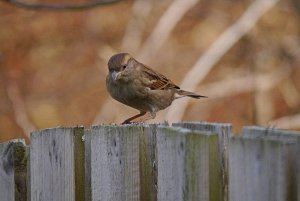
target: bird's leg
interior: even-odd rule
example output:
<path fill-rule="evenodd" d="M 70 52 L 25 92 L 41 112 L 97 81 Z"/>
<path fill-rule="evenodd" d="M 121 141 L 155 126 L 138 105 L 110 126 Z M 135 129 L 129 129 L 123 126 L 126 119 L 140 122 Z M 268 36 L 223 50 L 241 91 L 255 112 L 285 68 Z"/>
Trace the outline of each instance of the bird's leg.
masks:
<path fill-rule="evenodd" d="M 124 121 L 122 124 L 137 123 L 141 123 L 147 120 L 154 119 L 156 115 L 156 113 L 154 112 L 141 112 L 141 113 L 130 118 Z M 133 120 L 135 121 L 132 121 Z"/>
<path fill-rule="evenodd" d="M 138 123 L 142 123 L 148 120 L 153 119 L 155 118 L 156 114 L 155 112 L 146 112 L 144 115 L 139 117 L 133 120 L 135 121 L 132 122 Z"/>
<path fill-rule="evenodd" d="M 130 124 L 132 120 L 133 120 L 140 117 L 145 115 L 147 113 L 142 111 L 141 110 L 140 114 L 135 115 L 125 120 L 122 124 Z"/>

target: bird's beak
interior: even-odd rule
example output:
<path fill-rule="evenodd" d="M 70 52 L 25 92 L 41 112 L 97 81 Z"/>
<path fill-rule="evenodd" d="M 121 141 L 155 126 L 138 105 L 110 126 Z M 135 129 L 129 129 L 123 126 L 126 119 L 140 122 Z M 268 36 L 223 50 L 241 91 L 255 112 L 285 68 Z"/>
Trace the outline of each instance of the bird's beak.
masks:
<path fill-rule="evenodd" d="M 111 76 L 114 81 L 117 81 L 115 80 L 119 79 L 120 72 L 112 71 Z"/>

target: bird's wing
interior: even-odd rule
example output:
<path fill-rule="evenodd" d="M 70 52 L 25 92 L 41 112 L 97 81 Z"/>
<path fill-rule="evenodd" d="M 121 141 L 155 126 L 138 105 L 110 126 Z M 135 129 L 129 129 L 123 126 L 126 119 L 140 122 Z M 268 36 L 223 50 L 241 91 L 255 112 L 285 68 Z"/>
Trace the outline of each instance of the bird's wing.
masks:
<path fill-rule="evenodd" d="M 163 90 L 168 89 L 175 88 L 179 89 L 179 87 L 173 83 L 170 79 L 167 78 L 163 75 L 156 72 L 150 68 L 146 66 L 145 65 L 143 69 L 143 74 L 147 80 L 148 79 L 150 81 L 148 85 L 149 88 L 153 90 Z"/>

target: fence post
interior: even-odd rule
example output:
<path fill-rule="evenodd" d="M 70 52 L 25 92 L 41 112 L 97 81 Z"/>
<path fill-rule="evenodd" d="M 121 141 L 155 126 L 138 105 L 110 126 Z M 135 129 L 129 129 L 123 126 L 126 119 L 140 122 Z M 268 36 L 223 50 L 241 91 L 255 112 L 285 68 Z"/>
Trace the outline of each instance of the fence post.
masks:
<path fill-rule="evenodd" d="M 228 148 L 228 140 L 229 138 L 232 134 L 232 125 L 228 123 L 219 123 L 199 122 L 182 122 L 178 123 L 174 123 L 172 126 L 185 128 L 202 132 L 210 132 L 218 134 L 218 140 L 219 140 L 218 144 L 219 150 L 218 149 L 219 154 L 219 158 L 220 162 L 219 166 L 221 170 L 221 174 L 222 186 L 221 192 L 222 201 L 228 201 Z"/>
<path fill-rule="evenodd" d="M 140 200 L 140 178 L 139 155 L 139 135 L 144 132 L 142 126 L 132 125 L 121 126 L 111 125 L 102 125 L 100 126 L 91 127 L 90 145 L 91 144 L 90 156 L 89 156 L 91 165 L 90 170 L 92 176 L 91 181 L 91 201 L 106 200 L 113 201 L 126 200 Z"/>
<path fill-rule="evenodd" d="M 91 181 L 92 177 L 91 172 L 91 129 L 85 129 L 84 132 L 84 138 L 85 156 L 85 163 L 84 161 L 85 167 L 85 201 L 89 201 L 93 200 L 91 198 L 92 194 L 91 196 L 92 191 L 91 186 Z"/>
<path fill-rule="evenodd" d="M 4 143 L 0 143 L 0 199 L 7 201 L 16 201 L 14 200 L 27 201 L 27 148 L 23 139 L 18 140 L 12 140 Z"/>
<path fill-rule="evenodd" d="M 228 138 L 231 134 L 231 125 L 215 123 L 190 123 L 176 123 L 171 127 L 164 125 L 127 125 L 123 126 L 111 125 L 96 126 L 86 130 L 82 127 L 46 129 L 32 133 L 30 148 L 26 147 L 24 140 L 14 140 L 4 143 L 0 143 L 0 200 L 11 201 L 19 200 L 26 201 L 48 200 L 65 201 L 131 200 L 153 201 L 162 200 L 166 201 L 181 200 L 221 201 L 263 201 L 268 200 L 277 201 L 296 200 L 300 201 L 300 137 L 300 133 L 253 126 L 244 128 L 242 136 Z M 227 196 L 227 177 L 229 181 L 229 196 Z M 81 140 L 85 134 L 85 143 Z M 230 165 L 227 174 L 228 160 Z"/>
<path fill-rule="evenodd" d="M 57 128 L 47 129 L 40 131 L 33 132 L 31 135 L 30 158 L 30 169 L 29 173 L 30 183 L 30 191 L 29 196 L 31 201 L 47 200 L 64 201 L 84 200 L 84 175 L 83 168 L 84 164 L 83 151 L 83 143 L 81 140 L 83 133 L 83 127 L 78 127 L 74 128 Z"/>
<path fill-rule="evenodd" d="M 262 138 L 275 139 L 282 140 L 280 139 L 286 140 L 290 140 L 296 142 L 297 138 L 299 138 L 300 137 L 299 132 L 293 131 L 283 130 L 271 128 L 262 127 L 258 126 L 247 126 L 243 128 L 243 132 L 242 135 L 246 137 L 255 138 Z"/>
<path fill-rule="evenodd" d="M 297 160 L 296 153 L 296 142 L 297 136 L 283 131 L 271 129 L 264 129 L 256 127 L 248 127 L 244 129 L 245 135 L 240 137 L 231 137 L 229 145 L 229 177 L 230 201 L 254 201 L 252 200 L 259 201 L 272 200 L 277 201 L 296 200 L 296 182 L 297 182 L 295 161 Z"/>
<path fill-rule="evenodd" d="M 297 189 L 297 201 L 300 201 L 300 162 L 299 158 L 300 154 L 300 136 L 297 140 L 297 144 L 296 147 L 297 145 L 296 156 L 298 157 L 296 161 L 296 177 L 297 181 L 296 183 L 297 187 L 296 191 Z"/>
<path fill-rule="evenodd" d="M 158 182 L 158 200 L 170 201 L 179 200 L 190 200 L 213 201 L 217 201 L 221 200 L 221 187 L 219 162 L 218 153 L 218 135 L 210 133 L 193 131 L 181 128 L 162 127 L 158 127 L 157 134 Z"/>
<path fill-rule="evenodd" d="M 144 130 L 143 135 L 140 135 L 140 154 L 139 158 L 140 172 L 140 200 L 143 201 L 157 201 L 157 147 L 156 142 L 157 124 L 152 124 L 148 125 L 144 125 Z"/>

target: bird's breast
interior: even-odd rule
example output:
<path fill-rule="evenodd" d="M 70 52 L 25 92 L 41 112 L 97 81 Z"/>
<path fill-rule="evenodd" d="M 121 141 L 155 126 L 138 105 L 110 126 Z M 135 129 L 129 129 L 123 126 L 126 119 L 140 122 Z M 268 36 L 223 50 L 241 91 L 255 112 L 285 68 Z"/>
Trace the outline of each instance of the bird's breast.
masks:
<path fill-rule="evenodd" d="M 121 102 L 128 105 L 132 102 L 137 101 L 140 99 L 142 99 L 146 98 L 147 94 L 147 89 L 139 84 L 132 81 L 133 82 L 116 82 L 110 81 L 110 85 L 108 82 L 107 84 L 107 88 L 112 97 L 120 102 Z"/>
<path fill-rule="evenodd" d="M 144 86 L 143 83 L 139 83 L 139 80 L 137 79 L 130 82 L 117 82 L 107 79 L 107 88 L 112 97 L 118 101 L 129 106 L 137 109 L 141 111 L 158 111 L 164 109 L 170 105 L 174 99 L 174 95 L 175 91 L 173 89 L 163 90 L 152 90 L 148 87 Z"/>

